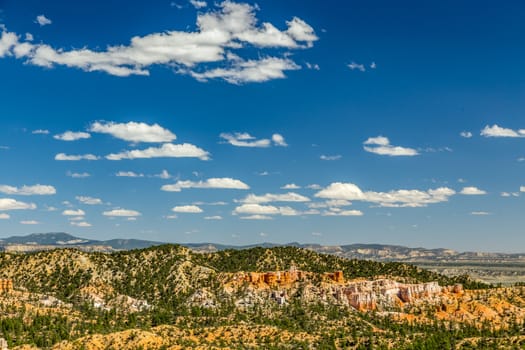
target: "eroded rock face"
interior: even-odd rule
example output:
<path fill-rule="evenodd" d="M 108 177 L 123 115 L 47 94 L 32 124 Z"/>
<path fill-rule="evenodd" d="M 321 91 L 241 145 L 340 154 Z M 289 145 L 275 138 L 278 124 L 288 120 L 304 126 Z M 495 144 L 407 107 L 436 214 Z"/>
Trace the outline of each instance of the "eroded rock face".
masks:
<path fill-rule="evenodd" d="M 351 306 L 361 311 L 374 310 L 384 307 L 401 306 L 405 303 L 411 303 L 421 299 L 433 297 L 443 292 L 461 293 L 462 289 L 461 285 L 442 287 L 435 282 L 412 284 L 401 283 L 388 279 L 345 281 L 342 270 L 323 274 L 321 285 L 316 287 L 311 283 L 314 273 L 291 269 L 287 271 L 253 272 L 234 274 L 232 284 L 238 286 L 240 282 L 249 284 L 253 293 L 257 293 L 257 290 L 281 290 L 293 289 L 299 281 L 305 282 L 312 288 L 306 288 L 302 297 L 308 299 L 326 301 L 331 300 L 340 304 Z"/>
<path fill-rule="evenodd" d="M 382 280 L 351 282 L 345 285 L 344 293 L 350 305 L 359 310 L 372 310 L 376 309 L 379 303 L 390 305 L 394 305 L 403 302 L 409 303 L 417 299 L 434 296 L 441 293 L 442 289 L 437 282 L 433 282 L 417 284 L 404 284 L 394 281 L 386 279 L 380 279 Z"/>

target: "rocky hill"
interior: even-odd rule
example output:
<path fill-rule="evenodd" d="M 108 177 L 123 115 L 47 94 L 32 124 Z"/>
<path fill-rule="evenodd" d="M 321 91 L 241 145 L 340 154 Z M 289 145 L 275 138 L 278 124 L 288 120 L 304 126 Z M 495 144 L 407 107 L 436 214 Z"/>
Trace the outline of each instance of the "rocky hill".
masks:
<path fill-rule="evenodd" d="M 481 339 L 491 337 L 499 345 L 523 331 L 524 302 L 525 290 L 520 287 L 494 289 L 464 277 L 447 277 L 411 265 L 347 259 L 295 247 L 256 248 L 241 250 L 225 250 L 214 253 L 198 253 L 182 246 L 163 245 L 144 249 L 109 253 L 87 252 L 76 249 L 62 249 L 24 254 L 0 253 L 0 276 L 7 288 L 0 294 L 0 338 L 5 338 L 11 346 L 31 345 L 38 348 L 77 349 L 254 348 L 385 348 L 408 349 L 417 348 L 442 349 L 461 342 L 467 348 Z"/>

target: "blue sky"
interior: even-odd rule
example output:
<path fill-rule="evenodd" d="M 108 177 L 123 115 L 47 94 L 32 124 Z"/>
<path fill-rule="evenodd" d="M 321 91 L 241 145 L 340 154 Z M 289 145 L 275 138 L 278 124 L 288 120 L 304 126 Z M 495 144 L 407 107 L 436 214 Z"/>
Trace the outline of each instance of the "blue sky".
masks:
<path fill-rule="evenodd" d="M 524 3 L 519 1 L 434 2 L 346 1 L 227 2 L 183 1 L 93 1 L 80 4 L 63 1 L 5 1 L 0 1 L 0 122 L 0 236 L 38 232 L 63 231 L 94 239 L 125 237 L 177 242 L 211 242 L 241 244 L 264 242 L 313 242 L 325 244 L 381 243 L 471 250 L 525 252 L 524 220 L 525 182 L 525 74 Z"/>

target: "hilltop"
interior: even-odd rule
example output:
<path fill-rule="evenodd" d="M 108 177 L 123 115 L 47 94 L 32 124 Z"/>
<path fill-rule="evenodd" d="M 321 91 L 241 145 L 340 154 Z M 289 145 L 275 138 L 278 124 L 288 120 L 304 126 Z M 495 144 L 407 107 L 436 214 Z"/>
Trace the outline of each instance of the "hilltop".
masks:
<path fill-rule="evenodd" d="M 359 259 L 383 262 L 406 262 L 436 272 L 450 276 L 466 274 L 478 280 L 488 283 L 511 285 L 518 282 L 525 283 L 525 254 L 490 253 L 482 252 L 458 252 L 451 249 L 441 248 L 434 249 L 422 248 L 411 248 L 397 245 L 369 244 L 324 245 L 293 242 L 286 244 L 266 243 L 239 246 L 217 244 L 211 243 L 180 243 L 195 252 L 208 253 L 218 252 L 226 250 L 243 250 L 255 248 L 294 247 L 307 249 L 322 254 L 327 254 L 350 259 Z M 0 251 L 13 252 L 30 252 L 60 248 L 73 248 L 85 251 L 102 252 L 115 252 L 125 250 L 142 249 L 160 245 L 167 243 L 146 240 L 130 239 L 93 240 L 78 237 L 65 233 L 40 233 L 24 236 L 14 236 L 0 240 Z"/>
<path fill-rule="evenodd" d="M 525 290 L 520 287 L 498 289 L 473 281 L 466 276 L 449 277 L 403 263 L 353 260 L 295 247 L 253 248 L 242 250 L 225 250 L 213 253 L 199 253 L 178 245 L 162 245 L 143 249 L 109 253 L 89 252 L 68 248 L 22 254 L 0 253 L 0 277 L 12 281 L 14 289 L 0 293 L 0 313 L 7 316 L 0 319 L 0 330 L 11 346 L 31 344 L 40 348 L 70 349 L 105 348 L 112 344 L 135 344 L 128 349 L 163 349 L 167 346 L 205 348 L 383 348 L 410 349 L 425 343 L 430 348 L 462 342 L 472 345 L 481 336 L 494 338 L 496 343 L 503 343 L 512 336 L 518 335 L 523 324 Z M 455 332 L 448 332 L 449 327 L 454 327 Z"/>

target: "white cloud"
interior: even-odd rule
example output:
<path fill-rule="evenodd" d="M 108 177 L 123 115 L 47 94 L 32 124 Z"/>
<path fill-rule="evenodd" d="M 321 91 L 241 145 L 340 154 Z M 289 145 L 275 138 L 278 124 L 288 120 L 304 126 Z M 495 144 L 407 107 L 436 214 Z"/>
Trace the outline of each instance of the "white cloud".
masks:
<path fill-rule="evenodd" d="M 171 176 L 167 170 L 161 170 L 163 171 L 159 174 L 152 175 L 154 176 L 152 177 L 157 177 L 163 179 L 168 179 L 172 178 L 172 174 Z"/>
<path fill-rule="evenodd" d="M 342 156 L 340 155 L 321 155 L 320 158 L 321 160 L 332 161 L 338 160 L 342 158 Z"/>
<path fill-rule="evenodd" d="M 501 195 L 503 197 L 519 197 L 520 195 L 520 193 L 518 192 L 501 192 L 500 196 Z"/>
<path fill-rule="evenodd" d="M 84 132 L 79 132 L 67 131 L 63 133 L 55 135 L 52 137 L 55 139 L 63 141 L 74 141 L 82 139 L 87 139 L 91 137 L 92 136 L 88 133 Z"/>
<path fill-rule="evenodd" d="M 290 190 L 299 189 L 302 187 L 300 186 L 299 186 L 294 183 L 289 183 L 291 184 L 287 184 L 281 187 L 281 189 L 285 189 Z"/>
<path fill-rule="evenodd" d="M 68 171 L 66 174 L 68 176 L 74 178 L 87 178 L 91 176 L 89 173 L 85 172 L 81 173 L 77 173 Z"/>
<path fill-rule="evenodd" d="M 364 65 L 363 64 L 359 64 L 355 62 L 351 62 L 351 63 L 347 65 L 350 70 L 358 70 L 362 72 L 365 72 L 366 69 Z"/>
<path fill-rule="evenodd" d="M 396 190 L 388 192 L 372 192 L 374 191 L 363 192 L 357 185 L 350 183 L 335 182 L 315 194 L 316 197 L 330 199 L 341 199 L 351 201 L 360 201 L 374 203 L 384 207 L 423 207 L 429 204 L 444 202 L 448 201 L 449 197 L 453 196 L 456 192 L 450 188 L 444 187 L 434 189 L 430 189 L 426 191 L 416 190 Z"/>
<path fill-rule="evenodd" d="M 17 187 L 5 185 L 0 185 L 0 192 L 11 195 L 23 195 L 27 196 L 32 195 L 52 195 L 56 194 L 56 190 L 54 186 L 44 185 L 36 184 L 38 185 L 28 186 L 25 185 L 19 188 Z"/>
<path fill-rule="evenodd" d="M 162 186 L 160 190 L 171 192 L 179 192 L 183 189 L 197 188 L 202 189 L 231 189 L 246 190 L 250 188 L 247 184 L 239 180 L 230 178 L 211 178 L 204 181 L 199 181 L 181 180 L 174 184 L 166 185 Z"/>
<path fill-rule="evenodd" d="M 69 155 L 62 153 L 60 153 L 55 156 L 55 160 L 60 161 L 72 161 L 89 160 L 91 161 L 100 159 L 99 158 L 99 157 L 92 154 L 78 155 Z"/>
<path fill-rule="evenodd" d="M 21 223 L 19 224 L 28 225 L 37 225 L 41 223 L 35 220 L 24 220 L 19 222 Z"/>
<path fill-rule="evenodd" d="M 137 211 L 133 210 L 123 209 L 114 209 L 114 210 L 102 212 L 104 216 L 113 217 L 134 217 L 141 216 L 141 213 Z"/>
<path fill-rule="evenodd" d="M 144 174 L 140 173 L 136 173 L 132 171 L 120 171 L 116 173 L 115 176 L 120 177 L 128 177 L 135 178 L 144 177 Z"/>
<path fill-rule="evenodd" d="M 284 138 L 281 134 L 277 134 L 277 133 L 272 135 L 272 140 L 276 146 L 279 146 L 284 147 L 288 146 Z"/>
<path fill-rule="evenodd" d="M 50 133 L 49 130 L 43 129 L 36 129 L 38 130 L 34 130 L 33 129 L 32 134 L 41 134 L 46 135 Z"/>
<path fill-rule="evenodd" d="M 100 133 L 109 134 L 116 138 L 132 142 L 150 142 L 161 143 L 170 142 L 176 139 L 176 135 L 157 124 L 150 125 L 140 122 L 117 123 L 113 122 L 95 122 L 90 126 L 90 131 Z"/>
<path fill-rule="evenodd" d="M 286 77 L 284 72 L 290 70 L 297 70 L 301 68 L 291 60 L 286 58 L 268 57 L 255 60 L 235 60 L 230 67 L 224 68 L 217 68 L 202 72 L 188 71 L 191 76 L 200 81 L 205 82 L 211 79 L 222 79 L 232 84 L 241 84 L 251 82 L 264 82 L 275 79 L 282 79 Z"/>
<path fill-rule="evenodd" d="M 284 77 L 284 70 L 300 69 L 294 62 L 286 58 L 290 50 L 312 47 L 314 42 L 318 39 L 312 27 L 302 20 L 296 17 L 286 23 L 287 29 L 281 30 L 267 22 L 259 24 L 256 15 L 257 5 L 224 1 L 214 6 L 219 7 L 197 15 L 196 23 L 197 31 L 178 31 L 174 30 L 133 37 L 128 45 L 120 44 L 96 51 L 85 47 L 78 49 L 57 49 L 45 43 L 34 44 L 28 41 L 20 42 L 18 34 L 8 33 L 4 27 L 5 38 L 0 41 L 0 56 L 16 54 L 17 58 L 26 58 L 26 63 L 49 68 L 58 65 L 81 69 L 88 72 L 101 71 L 115 76 L 150 75 L 149 68 L 154 65 L 173 67 L 175 72 L 181 74 L 190 74 L 200 80 L 220 78 L 233 83 L 248 82 L 257 82 Z M 269 57 L 258 60 L 251 60 L 240 57 L 230 51 L 236 50 L 244 54 L 249 47 L 257 47 L 260 51 L 266 48 L 274 48 L 271 52 L 282 57 Z M 210 67 L 205 63 L 215 63 L 215 67 Z M 265 52 L 257 52 L 261 56 Z"/>
<path fill-rule="evenodd" d="M 76 196 L 75 198 L 80 202 L 83 204 L 92 205 L 99 205 L 103 204 L 102 200 L 101 199 L 87 196 Z"/>
<path fill-rule="evenodd" d="M 6 31 L 3 29 L 0 38 L 0 58 L 6 56 L 12 56 L 12 48 L 18 45 L 18 37 L 15 33 L 11 33 Z M 0 29 L 2 29 L 1 26 Z"/>
<path fill-rule="evenodd" d="M 166 219 L 177 219 L 178 217 L 178 216 L 174 214 L 172 215 L 165 216 Z"/>
<path fill-rule="evenodd" d="M 146 149 L 126 151 L 119 153 L 106 155 L 106 159 L 111 160 L 133 159 L 156 158 L 180 158 L 187 157 L 198 158 L 202 160 L 209 160 L 209 153 L 194 145 L 186 143 L 182 144 L 173 144 L 167 143 L 159 147 L 151 147 Z"/>
<path fill-rule="evenodd" d="M 320 232 L 312 232 L 311 235 L 314 236 L 319 236 L 317 237 L 322 236 L 324 235 Z"/>
<path fill-rule="evenodd" d="M 265 215 L 254 214 L 256 215 L 241 216 L 240 219 L 247 220 L 273 220 L 273 218 L 269 216 Z"/>
<path fill-rule="evenodd" d="M 62 215 L 67 216 L 84 216 L 85 214 L 85 212 L 84 211 L 80 209 L 76 210 L 68 209 L 69 210 L 64 210 L 62 213 Z"/>
<path fill-rule="evenodd" d="M 520 186 L 520 192 L 525 192 L 525 186 Z"/>
<path fill-rule="evenodd" d="M 295 216 L 301 214 L 294 209 L 290 207 L 278 207 L 270 205 L 264 205 L 252 203 L 247 204 L 243 204 L 239 206 L 234 209 L 233 214 L 238 215 L 236 214 L 257 215 L 272 215 Z"/>
<path fill-rule="evenodd" d="M 314 190 L 320 190 L 322 187 L 318 184 L 309 184 L 311 185 L 307 185 L 306 188 Z"/>
<path fill-rule="evenodd" d="M 310 200 L 309 198 L 299 194 L 291 192 L 284 194 L 272 194 L 268 193 L 264 195 L 258 196 L 254 194 L 250 194 L 239 202 L 244 203 L 258 203 L 283 202 L 309 202 Z"/>
<path fill-rule="evenodd" d="M 358 210 L 339 210 L 339 208 L 330 208 L 329 210 L 325 211 L 320 215 L 325 216 L 362 216 L 364 215 L 362 211 Z"/>
<path fill-rule="evenodd" d="M 256 140 L 254 137 L 247 133 L 236 133 L 232 134 L 228 133 L 220 133 L 220 137 L 224 139 L 229 143 L 234 146 L 241 147 L 255 147 L 262 148 L 268 147 L 272 144 L 269 139 L 264 139 Z"/>
<path fill-rule="evenodd" d="M 320 70 L 320 66 L 318 64 L 314 64 L 309 62 L 306 62 L 305 64 L 308 69 L 316 70 L 318 71 Z"/>
<path fill-rule="evenodd" d="M 466 138 L 470 138 L 474 135 L 469 131 L 462 131 L 460 134 L 461 137 Z"/>
<path fill-rule="evenodd" d="M 376 137 L 372 137 L 366 140 L 363 147 L 365 151 L 381 155 L 396 156 L 415 156 L 419 154 L 415 149 L 396 146 L 391 145 L 389 140 L 387 137 L 380 136 Z"/>
<path fill-rule="evenodd" d="M 78 227 L 91 227 L 92 225 L 90 223 L 83 221 L 78 222 L 72 221 L 74 222 L 70 222 L 70 225 Z"/>
<path fill-rule="evenodd" d="M 478 188 L 473 186 L 468 186 L 470 187 L 464 187 L 460 192 L 460 194 L 467 195 L 485 195 L 487 192 Z"/>
<path fill-rule="evenodd" d="M 185 205 L 183 206 L 176 206 L 171 209 L 173 212 L 180 213 L 202 213 L 203 211 L 201 208 L 195 205 Z"/>
<path fill-rule="evenodd" d="M 190 0 L 191 5 L 198 9 L 206 7 L 207 5 L 206 1 L 192 0 Z"/>
<path fill-rule="evenodd" d="M 521 137 L 525 137 L 525 129 L 515 130 L 501 127 L 496 124 L 492 125 L 494 126 L 490 126 L 486 125 L 484 129 L 483 128 L 480 134 L 480 135 L 486 137 L 509 137 L 514 138 Z"/>
<path fill-rule="evenodd" d="M 38 15 L 35 20 L 35 23 L 37 23 L 41 26 L 43 26 L 47 25 L 52 24 L 52 21 L 44 15 L 42 14 L 43 15 Z"/>
<path fill-rule="evenodd" d="M 482 216 L 491 215 L 491 213 L 483 211 L 474 211 L 470 213 L 471 215 L 478 216 Z"/>
<path fill-rule="evenodd" d="M 5 213 L 0 213 L 0 219 L 5 220 L 10 219 L 10 215 Z"/>
<path fill-rule="evenodd" d="M 84 221 L 85 219 L 85 217 L 83 216 L 69 216 L 68 219 L 70 221 Z"/>
<path fill-rule="evenodd" d="M 223 219 L 222 216 L 218 216 L 219 215 L 215 216 L 207 216 L 203 218 L 206 220 L 221 220 Z"/>
<path fill-rule="evenodd" d="M 372 69 L 376 69 L 377 67 L 377 66 L 376 62 L 371 62 L 370 67 Z"/>

